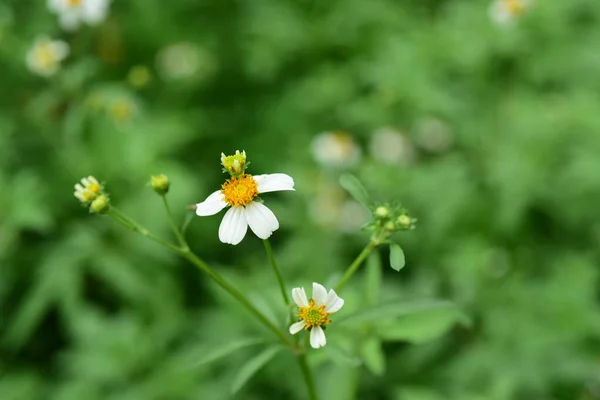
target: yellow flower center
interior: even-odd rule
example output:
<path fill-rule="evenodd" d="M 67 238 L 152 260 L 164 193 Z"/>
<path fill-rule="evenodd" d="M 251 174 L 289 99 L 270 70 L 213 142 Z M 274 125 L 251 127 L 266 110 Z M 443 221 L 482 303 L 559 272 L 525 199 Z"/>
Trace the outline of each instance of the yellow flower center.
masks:
<path fill-rule="evenodd" d="M 90 190 L 94 193 L 98 193 L 100 190 L 100 185 L 96 183 L 92 183 L 89 187 Z"/>
<path fill-rule="evenodd" d="M 314 300 L 311 299 L 309 305 L 306 307 L 300 307 L 297 316 L 306 322 L 305 329 L 308 330 L 315 326 L 320 326 L 325 324 L 329 324 L 331 321 L 328 317 L 330 313 L 325 312 L 325 305 L 316 306 Z"/>
<path fill-rule="evenodd" d="M 34 54 L 35 60 L 40 67 L 44 69 L 49 69 L 53 67 L 57 63 L 57 59 L 53 50 L 52 46 L 46 43 L 39 45 L 36 49 Z"/>
<path fill-rule="evenodd" d="M 522 14 L 525 10 L 525 6 L 523 0 L 505 0 L 505 6 L 508 12 L 512 15 L 518 15 Z"/>
<path fill-rule="evenodd" d="M 237 178 L 229 178 L 222 186 L 222 192 L 225 198 L 225 201 L 231 206 L 244 206 L 250 203 L 258 194 L 258 184 L 250 174 L 244 174 Z"/>
<path fill-rule="evenodd" d="M 80 6 L 83 0 L 67 0 L 67 5 L 71 7 L 76 7 Z"/>

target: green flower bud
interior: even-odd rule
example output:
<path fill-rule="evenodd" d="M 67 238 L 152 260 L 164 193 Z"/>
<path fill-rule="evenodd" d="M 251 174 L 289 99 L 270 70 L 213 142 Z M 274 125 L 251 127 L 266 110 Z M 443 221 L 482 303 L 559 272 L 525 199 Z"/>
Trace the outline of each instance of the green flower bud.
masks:
<path fill-rule="evenodd" d="M 106 196 L 102 194 L 95 198 L 92 202 L 90 207 L 90 211 L 94 213 L 102 214 L 106 213 L 109 209 L 110 205 L 110 201 L 107 196 Z"/>
<path fill-rule="evenodd" d="M 152 176 L 151 177 L 151 185 L 154 191 L 159 194 L 163 195 L 167 193 L 169 189 L 169 181 L 167 176 L 163 174 Z"/>
<path fill-rule="evenodd" d="M 388 208 L 384 206 L 378 206 L 374 211 L 375 216 L 380 217 L 386 217 L 389 215 L 389 211 L 390 212 Z"/>
<path fill-rule="evenodd" d="M 223 152 L 221 155 L 221 163 L 226 171 L 232 176 L 236 177 L 242 175 L 247 167 L 246 155 L 245 151 L 240 152 L 238 149 L 235 154 L 230 156 L 226 156 Z"/>
<path fill-rule="evenodd" d="M 405 228 L 405 229 L 410 227 L 411 226 L 413 222 L 411 218 L 409 216 L 405 215 L 401 215 L 397 218 L 397 222 L 400 227 Z"/>

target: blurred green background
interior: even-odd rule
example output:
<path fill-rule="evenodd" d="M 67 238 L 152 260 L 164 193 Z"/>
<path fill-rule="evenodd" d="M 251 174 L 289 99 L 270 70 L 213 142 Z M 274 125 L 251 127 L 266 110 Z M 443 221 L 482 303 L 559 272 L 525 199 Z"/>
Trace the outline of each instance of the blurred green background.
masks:
<path fill-rule="evenodd" d="M 201 201 L 223 181 L 219 153 L 246 149 L 253 173 L 285 172 L 295 177 L 297 191 L 264 196 L 282 224 L 271 239 L 289 287 L 333 282 L 367 242 L 368 234 L 360 232 L 364 211 L 338 186 L 338 175 L 352 171 L 378 200 L 400 200 L 419 221 L 416 230 L 395 235 L 406 254 L 407 266 L 399 272 L 390 270 L 386 248 L 340 294 L 347 300 L 340 317 L 373 300 L 363 296 L 364 289 L 383 272 L 383 286 L 368 293 L 383 301 L 399 297 L 451 299 L 469 319 L 427 314 L 394 321 L 377 336 L 378 326 L 344 328 L 331 324 L 326 349 L 309 353 L 322 399 L 459 400 L 509 400 L 600 399 L 600 317 L 598 303 L 600 171 L 600 3 L 596 0 L 538 0 L 511 24 L 497 24 L 489 17 L 487 0 L 335 0 L 323 2 L 303 0 L 146 0 L 114 1 L 105 22 L 64 34 L 43 1 L 2 0 L 0 10 L 0 400 L 227 399 L 239 366 L 261 349 L 249 346 L 211 363 L 199 361 L 213 348 L 264 333 L 247 313 L 185 261 L 103 217 L 89 215 L 72 195 L 73 184 L 90 173 L 106 183 L 113 203 L 156 233 L 170 238 L 169 226 L 160 201 L 147 184 L 151 174 L 166 173 L 172 182 L 170 200 L 178 219 L 183 219 L 187 206 Z M 260 241 L 251 234 L 235 248 L 217 241 L 220 216 L 193 219 L 188 235 L 192 247 L 210 264 L 241 288 L 269 315 L 281 314 L 277 286 Z M 282 351 L 233 397 L 241 399 L 306 399 L 300 372 L 291 355 Z M 31 74 L 25 63 L 26 54 L 40 33 L 68 42 L 72 50 L 59 73 L 47 79 Z M 335 353 L 336 342 L 345 343 L 350 355 Z"/>

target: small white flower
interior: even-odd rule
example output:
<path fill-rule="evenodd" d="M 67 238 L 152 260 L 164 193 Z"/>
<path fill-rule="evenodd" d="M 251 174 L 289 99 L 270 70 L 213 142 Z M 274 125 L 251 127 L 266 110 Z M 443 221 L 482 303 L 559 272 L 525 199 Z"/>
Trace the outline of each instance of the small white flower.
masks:
<path fill-rule="evenodd" d="M 247 231 L 248 226 L 260 239 L 267 239 L 273 232 L 279 228 L 279 223 L 273 212 L 259 201 L 255 201 L 259 194 L 277 191 L 294 190 L 294 181 L 290 176 L 281 173 L 259 175 L 241 174 L 230 178 L 222 185 L 222 189 L 215 191 L 204 201 L 196 205 L 196 212 L 198 216 L 207 216 L 216 214 L 227 206 L 232 206 L 225 214 L 219 228 L 218 236 L 221 242 L 235 245 L 241 242 Z"/>
<path fill-rule="evenodd" d="M 87 204 L 93 201 L 102 191 L 102 186 L 95 177 L 91 176 L 86 177 L 88 178 L 82 178 L 81 183 L 77 183 L 74 187 L 75 189 L 74 196 L 82 202 L 82 203 Z"/>
<path fill-rule="evenodd" d="M 416 153 L 410 140 L 402 133 L 390 128 L 382 128 L 373 133 L 370 142 L 370 149 L 371 155 L 375 160 L 384 164 L 393 165 L 401 164 L 402 165 L 408 165 L 414 162 L 416 158 Z"/>
<path fill-rule="evenodd" d="M 340 310 L 344 304 L 344 300 L 337 295 L 332 288 L 328 293 L 326 288 L 318 283 L 313 282 L 313 295 L 310 301 L 307 298 L 304 288 L 294 288 L 292 291 L 292 296 L 299 309 L 299 313 L 300 321 L 290 325 L 289 332 L 294 335 L 304 329 L 310 331 L 310 346 L 316 349 L 325 346 L 326 342 L 326 338 L 324 330 L 322 326 L 331 323 L 329 315 Z"/>
<path fill-rule="evenodd" d="M 351 167 L 359 162 L 362 154 L 361 149 L 350 135 L 345 132 L 338 131 L 334 132 L 323 132 L 315 137 L 311 145 L 313 156 L 317 162 L 325 166 L 334 167 Z"/>
<path fill-rule="evenodd" d="M 59 40 L 52 40 L 47 37 L 38 37 L 35 41 L 33 46 L 27 54 L 26 59 L 27 66 L 32 72 L 42 76 L 48 77 L 54 75 L 60 68 L 61 61 L 65 59 L 69 53 L 69 47 L 67 43 Z"/>
<path fill-rule="evenodd" d="M 433 117 L 428 117 L 418 122 L 415 128 L 416 140 L 419 146 L 428 151 L 434 153 L 442 153 L 448 150 L 452 146 L 453 140 L 453 134 L 449 126 L 443 121 Z"/>
<path fill-rule="evenodd" d="M 159 51 L 156 57 L 156 67 L 160 74 L 164 79 L 173 81 L 189 79 L 195 77 L 202 79 L 206 78 L 212 75 L 216 68 L 216 60 L 212 53 L 192 43 L 186 42 L 180 42 L 165 47 Z"/>
<path fill-rule="evenodd" d="M 62 28 L 67 31 L 73 31 L 79 28 L 82 23 L 84 23 L 92 26 L 97 25 L 105 19 L 108 12 L 109 4 L 109 0 L 47 0 L 48 6 L 51 11 L 59 16 L 59 22 Z"/>
<path fill-rule="evenodd" d="M 509 25 L 522 15 L 534 0 L 494 0 L 491 4 L 489 10 L 490 18 L 496 23 L 500 25 Z"/>

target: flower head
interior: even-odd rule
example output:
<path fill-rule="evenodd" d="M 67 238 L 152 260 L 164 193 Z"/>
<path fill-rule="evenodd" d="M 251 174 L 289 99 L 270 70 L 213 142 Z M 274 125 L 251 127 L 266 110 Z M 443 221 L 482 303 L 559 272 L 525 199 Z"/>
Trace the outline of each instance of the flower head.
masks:
<path fill-rule="evenodd" d="M 99 196 L 103 192 L 103 188 L 96 178 L 92 176 L 88 176 L 87 178 L 82 178 L 80 183 L 78 183 L 74 186 L 75 188 L 74 196 L 79 199 L 82 204 L 88 205 Z"/>
<path fill-rule="evenodd" d="M 235 245 L 241 242 L 247 231 L 248 226 L 259 238 L 264 239 L 270 237 L 273 232 L 279 228 L 278 220 L 270 209 L 266 207 L 257 196 L 262 193 L 287 190 L 294 190 L 294 181 L 290 176 L 281 173 L 258 175 L 251 175 L 242 172 L 247 165 L 245 152 L 240 154 L 238 150 L 234 156 L 228 156 L 222 155 L 221 160 L 226 170 L 232 170 L 231 177 L 222 185 L 221 189 L 214 192 L 203 202 L 196 204 L 196 215 L 201 216 L 214 215 L 227 206 L 231 207 L 226 213 L 219 227 L 219 238 L 222 242 Z"/>
<path fill-rule="evenodd" d="M 297 316 L 301 319 L 290 326 L 289 331 L 292 335 L 299 332 L 303 329 L 310 331 L 310 343 L 313 348 L 320 348 L 326 345 L 326 337 L 324 331 L 324 326 L 332 323 L 328 316 L 340 310 L 344 304 L 344 300 L 337 295 L 332 288 L 328 293 L 326 288 L 318 283 L 313 282 L 313 296 L 309 301 L 303 288 L 294 288 L 292 291 L 292 296 L 299 309 Z"/>
<path fill-rule="evenodd" d="M 324 132 L 315 137 L 311 144 L 313 156 L 318 163 L 328 167 L 350 167 L 358 163 L 362 154 L 361 148 L 356 143 L 352 136 L 347 133 L 339 131 L 333 132 Z"/>
<path fill-rule="evenodd" d="M 523 15 L 531 4 L 533 0 L 494 0 L 490 7 L 489 11 L 491 19 L 495 22 L 502 25 L 510 24 Z"/>
<path fill-rule="evenodd" d="M 77 30 L 82 23 L 90 25 L 97 25 L 105 19 L 108 12 L 109 0 L 48 0 L 48 6 L 52 13 L 58 14 L 61 27 L 65 30 L 72 31 Z"/>
<path fill-rule="evenodd" d="M 54 75 L 60 68 L 61 61 L 65 59 L 69 53 L 69 47 L 67 43 L 59 40 L 52 40 L 47 37 L 38 37 L 32 47 L 27 54 L 26 58 L 27 66 L 33 73 L 47 77 Z"/>
<path fill-rule="evenodd" d="M 163 195 L 167 193 L 169 190 L 169 186 L 170 186 L 168 177 L 164 174 L 160 174 L 158 175 L 151 176 L 151 181 L 150 179 L 151 186 L 155 192 L 159 194 L 159 195 Z"/>
<path fill-rule="evenodd" d="M 398 165 L 396 164 L 408 165 L 414 162 L 416 157 L 416 153 L 412 144 L 407 136 L 400 132 L 390 128 L 382 128 L 373 133 L 370 142 L 370 151 L 373 159 L 384 164 L 391 165 Z"/>

